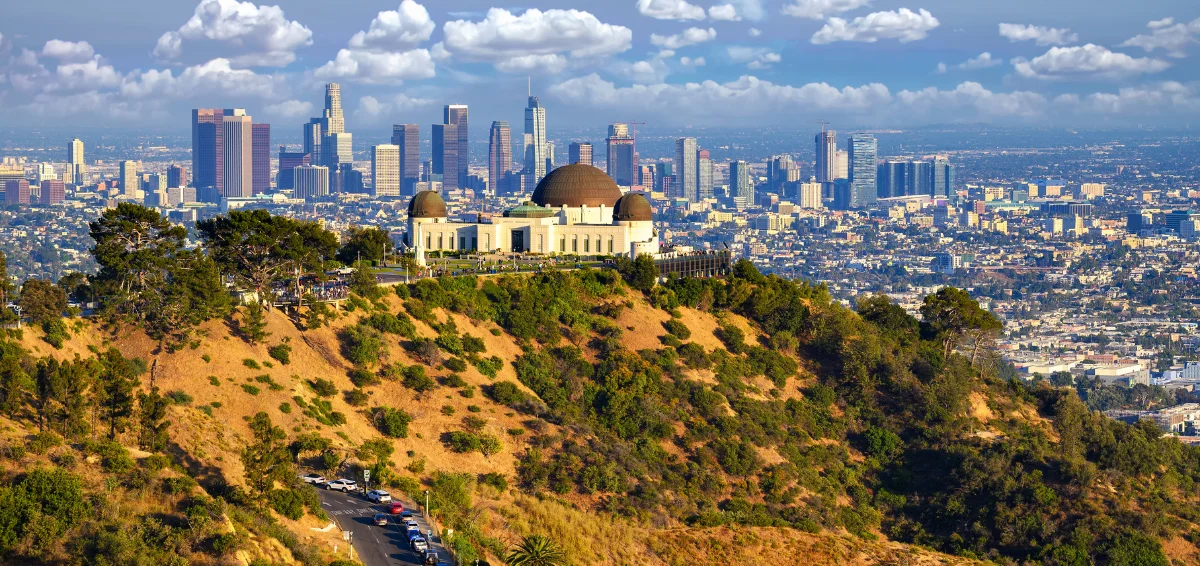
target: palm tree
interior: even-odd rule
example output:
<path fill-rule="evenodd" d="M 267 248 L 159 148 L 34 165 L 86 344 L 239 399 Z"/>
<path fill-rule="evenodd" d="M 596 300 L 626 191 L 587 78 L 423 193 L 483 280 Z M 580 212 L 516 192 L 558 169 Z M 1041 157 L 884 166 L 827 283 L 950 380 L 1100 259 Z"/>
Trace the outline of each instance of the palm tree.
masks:
<path fill-rule="evenodd" d="M 535 534 L 522 537 L 521 542 L 510 550 L 504 560 L 508 566 L 566 566 L 567 562 L 566 555 L 554 540 L 546 536 Z"/>

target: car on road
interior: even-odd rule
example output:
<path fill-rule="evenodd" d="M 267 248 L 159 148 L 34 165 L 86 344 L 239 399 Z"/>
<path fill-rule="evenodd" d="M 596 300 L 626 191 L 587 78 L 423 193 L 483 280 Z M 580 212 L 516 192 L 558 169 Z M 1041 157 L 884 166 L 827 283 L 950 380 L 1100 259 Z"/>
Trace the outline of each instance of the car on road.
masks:
<path fill-rule="evenodd" d="M 299 479 L 308 484 L 317 484 L 317 485 L 326 483 L 327 481 L 325 477 L 314 473 L 307 474 L 301 475 L 300 474 Z"/>
<path fill-rule="evenodd" d="M 327 482 L 324 487 L 329 490 L 340 491 L 344 493 L 349 492 L 360 490 L 357 484 L 354 480 L 345 479 L 343 478 Z"/>
<path fill-rule="evenodd" d="M 400 517 L 405 520 L 410 519 L 413 517 L 413 513 L 410 511 L 402 510 L 400 514 Z"/>
<path fill-rule="evenodd" d="M 424 559 L 423 564 L 426 566 L 435 566 L 438 562 L 438 555 L 436 551 L 432 550 L 426 550 L 424 554 Z"/>
<path fill-rule="evenodd" d="M 374 524 L 378 526 L 387 526 L 388 522 L 388 514 L 378 513 L 374 515 L 373 520 Z"/>
<path fill-rule="evenodd" d="M 423 552 L 429 548 L 427 542 L 424 537 L 418 537 L 411 539 L 410 544 L 413 551 L 418 552 Z"/>
<path fill-rule="evenodd" d="M 411 531 L 416 529 L 419 533 L 419 525 L 412 517 L 407 519 L 402 519 L 407 529 Z"/>
<path fill-rule="evenodd" d="M 389 493 L 384 490 L 373 490 L 366 493 L 367 500 L 378 503 L 383 503 L 390 502 L 392 499 Z"/>
<path fill-rule="evenodd" d="M 405 510 L 402 503 L 398 501 L 393 500 L 390 504 L 389 509 L 389 513 L 395 515 L 399 514 L 403 517 Z M 408 514 L 411 516 L 411 513 Z"/>

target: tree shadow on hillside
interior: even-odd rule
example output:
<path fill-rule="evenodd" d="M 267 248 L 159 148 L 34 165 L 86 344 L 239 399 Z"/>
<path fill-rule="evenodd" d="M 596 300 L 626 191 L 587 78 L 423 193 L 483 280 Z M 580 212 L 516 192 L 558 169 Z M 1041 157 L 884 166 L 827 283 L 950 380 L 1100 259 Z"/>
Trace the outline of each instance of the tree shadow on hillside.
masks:
<path fill-rule="evenodd" d="M 212 494 L 223 489 L 227 483 L 219 467 L 207 464 L 194 457 L 176 442 L 170 440 L 164 451 L 169 455 L 187 471 L 188 475 L 197 481 L 208 493 Z"/>

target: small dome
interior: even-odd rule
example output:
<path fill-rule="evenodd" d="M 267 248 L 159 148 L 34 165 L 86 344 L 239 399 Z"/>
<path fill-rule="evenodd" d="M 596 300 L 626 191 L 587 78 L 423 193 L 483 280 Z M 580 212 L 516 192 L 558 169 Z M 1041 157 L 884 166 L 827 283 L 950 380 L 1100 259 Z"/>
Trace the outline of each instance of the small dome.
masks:
<path fill-rule="evenodd" d="M 507 210 L 503 213 L 504 217 L 519 218 L 544 218 L 556 215 L 556 210 L 548 208 L 541 207 L 530 201 L 526 201 L 520 206 Z"/>
<path fill-rule="evenodd" d="M 571 164 L 553 170 L 540 182 L 533 193 L 532 200 L 540 206 L 548 206 L 552 208 L 589 206 L 593 207 L 604 206 L 613 207 L 623 194 L 614 180 L 597 168 L 583 164 Z"/>
<path fill-rule="evenodd" d="M 651 205 L 644 195 L 640 193 L 629 193 L 619 199 L 616 205 L 614 213 L 614 220 L 619 221 L 652 221 L 654 211 Z"/>
<path fill-rule="evenodd" d="M 445 202 L 437 192 L 429 190 L 425 190 L 415 195 L 410 202 L 407 215 L 411 218 L 443 218 L 447 217 L 447 207 Z"/>

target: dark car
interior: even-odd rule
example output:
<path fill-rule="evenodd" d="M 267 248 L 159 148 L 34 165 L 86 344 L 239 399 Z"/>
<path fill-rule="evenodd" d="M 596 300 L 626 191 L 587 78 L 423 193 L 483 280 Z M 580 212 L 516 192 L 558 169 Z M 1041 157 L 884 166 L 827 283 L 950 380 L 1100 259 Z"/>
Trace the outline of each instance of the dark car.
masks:
<path fill-rule="evenodd" d="M 375 525 L 380 526 L 387 526 L 389 517 L 388 514 L 378 513 L 374 515 L 373 521 Z"/>

